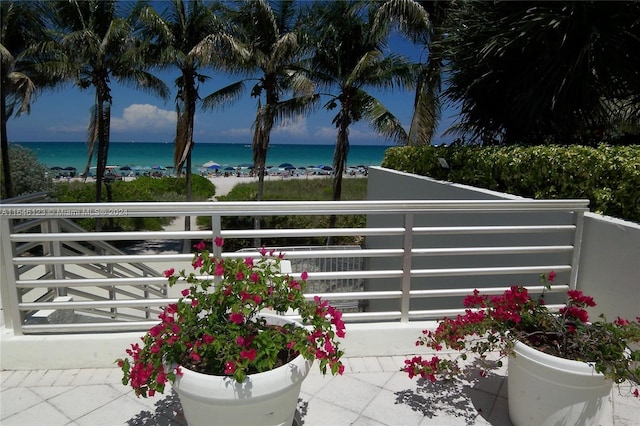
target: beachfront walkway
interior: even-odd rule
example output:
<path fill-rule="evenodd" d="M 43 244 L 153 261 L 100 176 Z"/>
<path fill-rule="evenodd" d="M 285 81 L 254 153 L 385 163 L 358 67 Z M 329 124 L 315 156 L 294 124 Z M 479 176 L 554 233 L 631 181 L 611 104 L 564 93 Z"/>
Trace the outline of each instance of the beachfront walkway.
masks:
<path fill-rule="evenodd" d="M 405 373 L 399 371 L 405 357 L 387 357 L 345 358 L 346 370 L 343 376 L 323 377 L 315 366 L 303 384 L 299 407 L 299 423 L 306 426 L 343 425 L 393 426 L 404 425 L 509 425 L 506 395 L 506 381 L 504 375 L 492 374 L 485 378 L 457 384 L 434 384 L 408 379 Z M 0 424 L 5 425 L 185 425 L 178 398 L 170 389 L 163 395 L 148 399 L 136 398 L 131 390 L 121 384 L 121 371 L 116 368 L 103 369 L 14 371 L 0 371 L 1 387 Z M 627 387 L 619 391 L 615 386 L 600 425 L 637 426 L 640 421 L 640 400 L 629 395 Z"/>

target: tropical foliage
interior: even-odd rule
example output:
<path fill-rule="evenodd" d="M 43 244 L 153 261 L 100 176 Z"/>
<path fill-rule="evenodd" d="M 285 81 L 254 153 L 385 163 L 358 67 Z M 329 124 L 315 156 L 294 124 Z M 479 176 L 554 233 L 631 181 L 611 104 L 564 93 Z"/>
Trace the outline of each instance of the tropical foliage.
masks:
<path fill-rule="evenodd" d="M 423 49 L 421 56 L 424 60 L 424 64 L 416 78 L 416 86 L 413 115 L 407 141 L 407 145 L 417 145 L 430 144 L 434 139 L 436 128 L 439 123 L 442 111 L 443 102 L 442 91 L 442 81 L 444 65 L 444 55 L 442 49 L 442 43 L 445 31 L 444 27 L 449 9 L 456 5 L 452 2 L 443 0 L 427 1 L 399 0 L 390 0 L 381 6 L 376 15 L 376 25 L 384 27 L 385 23 L 396 22 L 401 31 L 409 37 L 412 41 Z"/>
<path fill-rule="evenodd" d="M 148 44 L 143 51 L 147 58 L 145 62 L 159 68 L 175 67 L 181 73 L 174 83 L 177 87 L 176 104 L 177 123 L 176 128 L 174 158 L 174 169 L 181 171 L 186 162 L 186 189 L 187 201 L 191 201 L 191 158 L 194 142 L 194 120 L 197 104 L 200 100 L 199 85 L 210 78 L 200 70 L 213 64 L 215 56 L 211 51 L 216 38 L 222 31 L 222 25 L 217 18 L 213 7 L 200 0 L 186 2 L 182 0 L 171 0 L 162 12 L 150 7 L 143 8 L 138 18 L 141 25 L 141 31 L 138 42 Z M 185 230 L 189 229 L 190 219 L 185 217 Z"/>
<path fill-rule="evenodd" d="M 119 3 L 113 0 L 107 1 L 90 0 L 84 1 L 71 0 L 50 2 L 51 18 L 52 42 L 42 43 L 38 45 L 40 55 L 44 60 L 41 65 L 41 70 L 62 80 L 71 80 L 81 89 L 93 88 L 95 92 L 95 102 L 91 110 L 91 116 L 87 132 L 88 160 L 85 176 L 95 153 L 97 158 L 96 185 L 96 202 L 102 201 L 102 184 L 108 156 L 112 99 L 110 83 L 112 79 L 158 95 L 164 98 L 168 97 L 168 90 L 165 84 L 146 70 L 147 64 L 143 63 L 143 57 L 134 44 L 132 22 L 135 10 L 129 12 L 130 19 L 123 18 L 125 11 L 117 10 Z M 123 3 L 122 7 L 131 6 L 131 3 Z"/>
<path fill-rule="evenodd" d="M 443 318 L 435 330 L 425 330 L 416 342 L 416 346 L 426 346 L 437 351 L 449 349 L 459 352 L 454 359 L 444 359 L 437 356 L 427 359 L 418 356 L 405 360 L 405 371 L 411 378 L 418 376 L 433 382 L 442 377 L 453 378 L 462 371 L 461 363 L 471 356 L 476 357 L 484 364 L 486 356 L 492 352 L 498 353 L 501 358 L 514 355 L 514 344 L 520 342 L 552 356 L 588 363 L 593 369 L 615 383 L 630 381 L 633 386 L 640 384 L 640 317 L 630 319 L 618 318 L 610 322 L 603 316 L 590 321 L 588 309 L 596 306 L 594 299 L 578 290 L 568 290 L 566 305 L 556 312 L 547 307 L 544 290 L 538 298 L 532 298 L 526 287 L 514 286 L 499 295 L 481 294 L 477 289 L 463 300 L 465 313 L 455 317 Z M 549 289 L 555 278 L 555 273 L 551 271 L 540 278 L 545 290 Z M 640 392 L 635 387 L 632 392 L 637 398 Z M 500 360 L 495 366 L 503 365 Z"/>
<path fill-rule="evenodd" d="M 447 57 L 449 74 L 447 94 L 450 99 L 461 104 L 461 119 L 459 129 L 468 132 L 484 143 L 599 143 L 603 137 L 611 139 L 620 138 L 620 131 L 640 134 L 640 56 L 634 53 L 640 50 L 638 23 L 640 2 L 563 1 L 555 2 L 467 1 L 450 11 L 443 49 Z"/>
<path fill-rule="evenodd" d="M 16 144 L 8 144 L 8 155 L 11 166 L 11 179 L 13 183 L 13 196 L 17 196 L 39 192 L 49 191 L 52 187 L 52 180 L 48 170 L 43 164 L 39 163 L 35 154 L 33 151 Z M 2 169 L 2 174 L 0 177 L 3 181 L 1 195 L 1 199 L 10 198 L 6 192 L 4 182 L 5 168 L 8 163 L 3 160 L 0 163 L 0 169 Z"/>
<path fill-rule="evenodd" d="M 245 88 L 249 81 L 255 82 L 251 89 L 251 96 L 257 99 L 256 116 L 253 125 L 253 137 L 252 142 L 254 169 L 257 173 L 259 181 L 256 200 L 262 200 L 266 162 L 271 133 L 275 126 L 288 120 L 294 120 L 309 111 L 318 102 L 318 95 L 314 93 L 314 86 L 302 67 L 301 60 L 305 50 L 297 24 L 298 9 L 294 0 L 269 1 L 259 0 L 245 1 L 238 9 L 228 9 L 227 15 L 232 25 L 231 29 L 234 39 L 231 60 L 227 65 L 233 72 L 250 76 L 217 91 L 203 100 L 204 104 L 211 107 L 219 105 L 221 101 L 235 99 Z"/>
<path fill-rule="evenodd" d="M 24 113 L 29 113 L 32 99 L 36 96 L 37 91 L 55 83 L 48 76 L 37 72 L 34 66 L 35 58 L 29 54 L 28 48 L 35 43 L 45 39 L 44 13 L 41 5 L 15 1 L 2 1 L 0 5 L 0 125 L 1 153 L 3 168 L 3 183 L 2 190 L 5 197 L 9 198 L 19 194 L 21 190 L 13 187 L 11 169 L 20 165 L 11 163 L 11 158 L 7 133 L 7 121 L 15 113 L 16 117 Z"/>
<path fill-rule="evenodd" d="M 367 122 L 379 133 L 404 144 L 430 144 L 443 107 L 460 107 L 460 120 L 454 129 L 483 144 L 618 143 L 635 143 L 640 132 L 640 57 L 632 52 L 640 50 L 637 19 L 640 13 L 640 2 L 582 2 L 434 1 L 390 0 L 383 2 L 360 0 L 306 2 L 257 0 L 234 2 L 172 0 L 168 2 L 134 2 L 68 0 L 56 1 L 2 2 L 2 97 L 2 153 L 5 164 L 5 192 L 11 194 L 6 129 L 7 117 L 27 112 L 36 91 L 71 80 L 81 89 L 93 89 L 96 95 L 88 130 L 89 162 L 98 157 L 96 200 L 102 200 L 102 178 L 108 155 L 112 80 L 168 98 L 169 89 L 148 70 L 170 67 L 178 67 L 176 103 L 177 116 L 175 163 L 189 165 L 200 86 L 208 80 L 207 70 L 241 79 L 201 99 L 204 107 L 223 105 L 238 98 L 245 87 L 257 101 L 252 140 L 256 170 L 262 175 L 273 129 L 311 112 L 323 97 L 325 109 L 336 112 L 333 121 L 336 131 L 334 200 L 340 199 L 342 174 L 349 149 L 349 128 L 358 121 Z M 371 94 L 401 87 L 415 87 L 414 113 L 409 131 Z M 398 30 L 424 51 L 419 64 L 412 64 L 387 48 L 391 32 Z M 256 197 L 262 199 L 262 178 Z"/>
<path fill-rule="evenodd" d="M 183 367 L 205 374 L 230 377 L 242 383 L 248 375 L 267 371 L 286 364 L 299 355 L 311 361 L 317 360 L 321 373 L 343 374 L 344 367 L 340 359 L 343 354 L 339 339 L 345 337 L 345 327 L 341 312 L 316 296 L 313 301 L 306 300 L 304 293 L 308 274 L 304 271 L 299 278 L 281 273 L 281 263 L 283 255 L 262 249 L 260 257 L 233 258 L 217 256 L 224 241 L 216 236 L 211 253 L 204 241 L 196 244 L 192 266 L 196 272 L 175 271 L 172 267 L 164 272 L 171 286 L 185 284 L 178 302 L 167 306 L 159 316 L 161 322 L 150 329 L 143 337 L 143 345 L 134 342 L 126 352 L 130 356 L 116 360 L 123 371 L 123 384 L 130 384 L 137 395 L 146 397 L 165 390 L 166 383 L 180 376 Z M 277 312 L 296 311 L 305 327 L 291 323 L 280 326 L 269 325 L 263 315 L 267 308 Z"/>
<path fill-rule="evenodd" d="M 332 121 L 337 130 L 336 144 L 333 165 L 334 181 L 333 200 L 340 200 L 342 179 L 345 170 L 349 147 L 349 129 L 352 124 L 362 120 L 366 122 L 380 134 L 398 141 L 406 141 L 407 135 L 399 120 L 377 99 L 367 90 L 376 89 L 389 89 L 411 86 L 416 76 L 416 68 L 403 57 L 393 54 L 385 54 L 387 31 L 374 31 L 374 10 L 371 4 L 358 1 L 316 2 L 309 14 L 317 19 L 306 20 L 311 26 L 307 32 L 312 35 L 311 41 L 315 48 L 311 62 L 311 68 L 319 91 L 329 99 L 323 107 L 329 111 L 337 109 L 337 113 Z"/>
<path fill-rule="evenodd" d="M 443 180 L 475 186 L 527 197 L 546 199 L 553 198 L 589 198 L 592 211 L 634 221 L 640 222 L 640 146 L 619 146 L 601 145 L 597 147 L 552 145 L 548 146 L 493 146 L 487 147 L 456 145 L 448 146 L 392 147 L 386 151 L 382 166 Z M 445 159 L 447 167 L 442 167 L 439 158 Z"/>

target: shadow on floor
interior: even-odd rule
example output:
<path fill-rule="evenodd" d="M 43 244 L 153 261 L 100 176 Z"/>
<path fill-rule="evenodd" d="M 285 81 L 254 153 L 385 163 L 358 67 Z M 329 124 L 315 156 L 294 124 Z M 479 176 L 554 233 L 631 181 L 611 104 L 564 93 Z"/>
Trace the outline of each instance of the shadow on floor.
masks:
<path fill-rule="evenodd" d="M 173 389 L 170 394 L 155 403 L 155 410 L 153 411 L 145 410 L 136 415 L 126 423 L 131 426 L 137 425 L 162 426 L 188 426 L 183 414 L 179 398 L 176 392 Z"/>
<path fill-rule="evenodd" d="M 501 386 L 506 385 L 505 377 L 486 371 L 486 363 L 484 369 L 477 365 L 473 365 L 466 369 L 463 375 L 456 380 L 443 380 L 434 382 L 424 379 L 418 379 L 416 389 L 409 389 L 395 392 L 396 398 L 396 404 L 405 404 L 429 419 L 441 417 L 455 417 L 462 420 L 468 425 L 475 425 L 479 417 L 492 424 L 494 419 L 508 419 L 507 404 L 496 404 Z"/>

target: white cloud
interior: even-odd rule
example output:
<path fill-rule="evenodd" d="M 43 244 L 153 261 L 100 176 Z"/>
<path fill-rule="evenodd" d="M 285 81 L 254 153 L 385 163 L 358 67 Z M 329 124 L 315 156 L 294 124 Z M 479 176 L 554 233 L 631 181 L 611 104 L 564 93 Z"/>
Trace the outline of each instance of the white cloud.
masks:
<path fill-rule="evenodd" d="M 132 104 L 124 109 L 122 118 L 113 117 L 111 121 L 111 128 L 115 131 L 148 131 L 174 129 L 176 124 L 176 115 L 174 111 L 160 109 L 156 106 L 148 104 Z"/>
<path fill-rule="evenodd" d="M 306 118 L 302 116 L 297 116 L 295 119 L 286 120 L 275 128 L 273 132 L 295 136 L 305 136 L 308 134 Z"/>
<path fill-rule="evenodd" d="M 326 127 L 320 127 L 314 132 L 314 136 L 322 138 L 328 138 L 332 137 L 335 138 L 337 134 L 337 129 L 333 127 L 328 127 L 324 126 Z"/>

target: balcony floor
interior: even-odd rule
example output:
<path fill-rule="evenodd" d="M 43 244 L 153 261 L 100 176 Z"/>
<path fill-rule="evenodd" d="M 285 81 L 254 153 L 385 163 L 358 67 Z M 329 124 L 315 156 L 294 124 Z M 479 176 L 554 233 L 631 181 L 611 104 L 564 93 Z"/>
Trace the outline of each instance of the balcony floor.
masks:
<path fill-rule="evenodd" d="M 399 371 L 405 358 L 401 356 L 385 357 L 345 358 L 346 370 L 342 377 L 321 376 L 315 365 L 303 385 L 298 409 L 302 425 L 509 425 L 504 372 L 464 382 L 432 384 L 408 379 L 407 375 Z M 0 371 L 1 385 L 0 424 L 7 425 L 186 425 L 176 394 L 169 389 L 164 395 L 148 399 L 136 398 L 128 387 L 122 387 L 120 370 L 116 368 L 102 369 L 9 371 Z M 640 400 L 630 395 L 628 386 L 614 387 L 602 420 L 601 425 L 638 425 L 640 420 Z"/>

